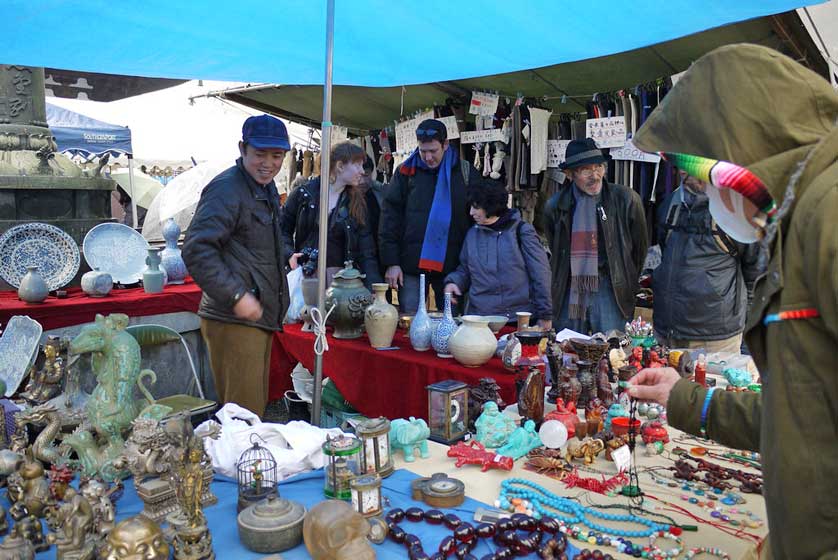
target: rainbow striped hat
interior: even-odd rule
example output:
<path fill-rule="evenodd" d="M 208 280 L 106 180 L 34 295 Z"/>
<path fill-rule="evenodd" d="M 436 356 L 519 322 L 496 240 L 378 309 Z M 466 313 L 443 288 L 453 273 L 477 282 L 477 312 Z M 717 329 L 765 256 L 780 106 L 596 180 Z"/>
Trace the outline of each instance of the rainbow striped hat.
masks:
<path fill-rule="evenodd" d="M 737 192 L 749 200 L 766 215 L 768 221 L 772 221 L 778 209 L 775 202 L 762 181 L 746 168 L 729 162 L 686 154 L 659 152 L 660 156 L 691 176 L 710 184 L 718 188 L 727 188 Z"/>

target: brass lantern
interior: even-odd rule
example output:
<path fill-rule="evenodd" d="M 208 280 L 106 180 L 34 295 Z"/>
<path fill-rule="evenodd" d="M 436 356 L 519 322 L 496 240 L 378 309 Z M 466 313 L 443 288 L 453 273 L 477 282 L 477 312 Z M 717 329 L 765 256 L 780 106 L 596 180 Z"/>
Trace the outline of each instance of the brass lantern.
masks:
<path fill-rule="evenodd" d="M 374 473 L 383 478 L 389 476 L 394 470 L 393 460 L 390 451 L 389 433 L 390 429 L 390 421 L 383 417 L 363 420 L 355 427 L 356 435 L 361 439 L 363 450 L 361 457 L 361 472 L 367 474 Z"/>
<path fill-rule="evenodd" d="M 328 436 L 322 447 L 322 451 L 329 461 L 325 468 L 325 483 L 324 492 L 327 498 L 342 500 L 347 500 L 351 499 L 350 481 L 360 474 L 360 458 L 362 454 L 362 449 L 360 440 L 353 436 L 347 435 L 341 435 L 334 438 Z"/>
<path fill-rule="evenodd" d="M 381 479 L 378 475 L 372 474 L 358 476 L 350 482 L 351 494 L 351 500 L 353 509 L 365 517 L 371 517 L 376 516 L 382 513 Z"/>
<path fill-rule="evenodd" d="M 463 438 L 467 432 L 468 422 L 468 385 L 464 382 L 453 380 L 446 380 L 426 386 L 428 391 L 430 439 L 437 442 L 449 445 Z"/>

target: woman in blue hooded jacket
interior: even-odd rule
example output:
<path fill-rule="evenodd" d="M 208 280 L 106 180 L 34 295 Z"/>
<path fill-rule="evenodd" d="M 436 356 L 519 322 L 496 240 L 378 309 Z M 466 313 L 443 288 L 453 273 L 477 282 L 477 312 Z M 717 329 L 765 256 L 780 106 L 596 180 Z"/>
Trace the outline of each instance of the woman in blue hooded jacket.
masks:
<path fill-rule="evenodd" d="M 530 312 L 541 328 L 550 328 L 553 314 L 550 285 L 550 271 L 545 250 L 533 226 L 522 219 L 518 210 L 507 208 L 508 195 L 503 184 L 488 181 L 471 187 L 468 194 L 470 213 L 475 223 L 468 231 L 460 255 L 460 263 L 445 279 L 445 292 L 451 292 L 454 299 L 467 293 L 466 313 L 478 315 L 504 315 L 514 321 L 516 312 Z"/>

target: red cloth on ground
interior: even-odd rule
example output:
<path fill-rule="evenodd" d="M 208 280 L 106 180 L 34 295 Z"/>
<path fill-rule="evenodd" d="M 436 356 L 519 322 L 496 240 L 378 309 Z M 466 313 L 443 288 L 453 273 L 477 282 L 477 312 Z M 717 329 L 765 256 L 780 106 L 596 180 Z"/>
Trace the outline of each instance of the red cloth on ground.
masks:
<path fill-rule="evenodd" d="M 470 385 L 476 385 L 481 377 L 493 377 L 501 387 L 501 397 L 508 403 L 515 403 L 514 374 L 503 368 L 500 359 L 494 357 L 482 367 L 468 368 L 451 359 L 438 358 L 434 351 L 417 352 L 412 349 L 405 331 L 398 330 L 392 343 L 401 349 L 381 351 L 372 348 L 366 335 L 354 340 L 340 340 L 328 335 L 329 351 L 324 354 L 324 375 L 330 377 L 344 397 L 361 413 L 369 417 L 405 418 L 412 416 L 427 418 L 428 406 L 426 386 L 434 382 L 452 379 L 463 381 Z M 272 356 L 271 399 L 281 397 L 278 387 L 282 384 L 290 384 L 290 373 L 296 363 L 300 362 L 313 373 L 314 367 L 314 333 L 302 333 L 300 324 L 285 325 L 285 332 L 277 333 L 280 349 L 275 344 Z"/>
<path fill-rule="evenodd" d="M 163 292 L 158 294 L 147 294 L 140 288 L 114 289 L 108 296 L 101 298 L 90 298 L 79 288 L 67 289 L 68 297 L 60 299 L 50 295 L 45 302 L 38 304 L 29 304 L 19 300 L 15 291 L 0 291 L 0 325 L 5 325 L 13 315 L 27 315 L 40 323 L 45 331 L 94 321 L 96 314 L 124 313 L 130 316 L 144 316 L 184 311 L 193 313 L 197 312 L 202 292 L 190 277 L 183 285 L 167 285 Z"/>

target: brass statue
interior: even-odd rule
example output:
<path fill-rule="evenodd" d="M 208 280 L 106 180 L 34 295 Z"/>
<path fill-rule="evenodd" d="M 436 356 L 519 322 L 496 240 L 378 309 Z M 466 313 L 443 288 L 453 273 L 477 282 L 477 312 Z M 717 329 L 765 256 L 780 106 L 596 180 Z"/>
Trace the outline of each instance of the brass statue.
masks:
<path fill-rule="evenodd" d="M 65 373 L 63 359 L 60 355 L 61 351 L 61 345 L 58 337 L 49 336 L 43 350 L 45 360 L 41 369 L 36 371 L 33 370 L 25 390 L 21 395 L 28 401 L 35 404 L 41 404 L 51 399 L 59 394 L 61 390 L 61 382 Z"/>
<path fill-rule="evenodd" d="M 13 504 L 11 511 L 14 518 L 16 510 L 22 509 L 39 518 L 44 516 L 46 509 L 52 502 L 48 481 L 42 464 L 31 457 L 31 453 L 27 452 L 26 458 L 15 473 L 8 477 L 8 497 Z"/>
<path fill-rule="evenodd" d="M 22 535 L 18 526 L 14 526 L 9 535 L 0 545 L 0 560 L 34 560 L 35 556 L 35 551 L 33 545 Z"/>
<path fill-rule="evenodd" d="M 122 521 L 111 530 L 98 552 L 98 558 L 105 560 L 168 560 L 170 549 L 160 528 L 156 523 L 141 516 L 135 516 Z"/>
<path fill-rule="evenodd" d="M 204 479 L 205 463 L 209 461 L 204 450 L 202 437 L 192 436 L 187 442 L 181 463 L 173 468 L 169 478 L 169 483 L 173 488 L 181 511 L 168 516 L 168 520 L 174 529 L 173 547 L 175 560 L 214 560 L 215 556 L 212 547 L 212 541 L 201 506 L 201 500 L 204 490 Z"/>
<path fill-rule="evenodd" d="M 93 479 L 91 479 L 79 487 L 82 493 L 91 505 L 94 515 L 94 531 L 96 535 L 103 538 L 107 536 L 114 527 L 115 521 L 115 507 L 110 497 L 119 487 L 115 485 L 111 490 L 106 483 Z"/>
<path fill-rule="evenodd" d="M 58 532 L 48 535 L 47 542 L 56 545 L 56 560 L 92 560 L 94 556 L 94 541 L 88 538 L 94 533 L 94 511 L 88 500 L 75 489 L 71 487 L 66 490 L 64 502 L 57 508 L 52 509 L 52 515 L 48 516 L 49 524 L 52 529 Z"/>

